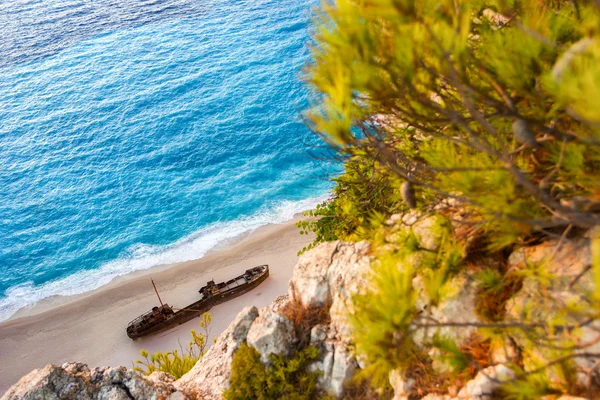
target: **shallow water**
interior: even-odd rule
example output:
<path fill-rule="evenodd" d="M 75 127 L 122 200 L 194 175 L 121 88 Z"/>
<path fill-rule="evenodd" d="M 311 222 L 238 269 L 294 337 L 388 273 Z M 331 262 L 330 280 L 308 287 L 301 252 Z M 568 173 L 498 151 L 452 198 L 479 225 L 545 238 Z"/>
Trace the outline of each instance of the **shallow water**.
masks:
<path fill-rule="evenodd" d="M 251 1 L 197 0 L 136 1 L 114 0 L 41 0 L 0 2 L 0 152 L 0 321 L 47 296 L 79 294 L 108 283 L 113 277 L 156 265 L 198 258 L 221 241 L 271 222 L 281 222 L 310 207 L 331 188 L 324 178 L 330 166 L 312 159 L 306 147 L 318 142 L 300 121 L 300 111 L 307 106 L 307 90 L 298 79 L 307 57 L 308 26 L 311 3 L 288 0 Z"/>

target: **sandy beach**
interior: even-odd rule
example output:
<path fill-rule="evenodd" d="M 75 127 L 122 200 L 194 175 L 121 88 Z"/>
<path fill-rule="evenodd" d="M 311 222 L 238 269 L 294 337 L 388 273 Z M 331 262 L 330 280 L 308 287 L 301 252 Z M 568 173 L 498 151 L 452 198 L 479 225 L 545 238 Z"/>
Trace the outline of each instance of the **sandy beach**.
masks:
<path fill-rule="evenodd" d="M 309 241 L 308 237 L 299 235 L 293 221 L 278 225 L 268 225 L 260 228 L 231 244 L 223 245 L 198 260 L 167 266 L 161 266 L 124 276 L 97 290 L 83 295 L 66 298 L 48 299 L 0 324 L 0 395 L 4 392 L 22 376 L 32 370 L 50 363 L 59 364 L 69 361 L 86 362 L 89 366 L 120 365 L 131 367 L 133 361 L 139 358 L 140 349 L 168 351 L 179 347 L 178 340 L 183 344 L 188 342 L 190 329 L 198 328 L 199 318 L 163 333 L 134 341 L 126 337 L 125 328 L 129 321 L 158 303 L 150 281 L 152 276 L 164 302 L 176 307 L 182 307 L 198 299 L 197 290 L 209 280 L 214 279 L 218 282 L 233 277 L 248 268 L 265 263 L 270 265 L 270 276 L 261 286 L 242 296 L 212 309 L 211 337 L 216 336 L 223 331 L 242 308 L 249 305 L 264 307 L 279 295 L 287 293 L 288 282 L 297 259 L 297 251 Z"/>

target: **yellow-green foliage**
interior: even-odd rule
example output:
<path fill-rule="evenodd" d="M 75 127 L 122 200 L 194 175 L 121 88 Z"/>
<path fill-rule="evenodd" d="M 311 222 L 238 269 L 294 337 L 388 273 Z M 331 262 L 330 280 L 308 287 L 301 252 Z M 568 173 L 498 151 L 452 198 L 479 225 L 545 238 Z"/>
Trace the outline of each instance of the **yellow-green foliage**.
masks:
<path fill-rule="evenodd" d="M 342 178 L 355 177 L 350 191 L 346 181 L 338 180 L 334 199 L 310 215 L 318 220 L 300 224 L 305 231 L 317 232 L 317 241 L 370 239 L 376 258 L 372 280 L 366 293 L 354 297 L 353 329 L 356 348 L 370 363 L 365 372 L 377 386 L 387 385 L 388 371 L 421 365 L 421 371 L 430 370 L 432 359 L 413 345 L 421 330 L 439 327 L 425 315 L 415 313 L 417 290 L 432 307 L 460 289 L 455 282 L 477 284 L 476 311 L 481 319 L 470 324 L 489 345 L 505 344 L 509 338 L 519 344 L 519 358 L 511 365 L 520 377 L 504 387 L 505 396 L 519 400 L 559 393 L 582 393 L 575 379 L 577 353 L 573 350 L 589 348 L 587 323 L 600 317 L 600 243 L 597 232 L 592 235 L 592 273 L 597 293 L 588 293 L 551 272 L 547 260 L 507 269 L 507 257 L 512 248 L 553 238 L 565 242 L 600 223 L 600 4 L 591 1 L 525 0 L 324 0 L 316 17 L 312 62 L 307 68 L 307 79 L 318 94 L 316 106 L 306 113 L 312 128 L 350 159 Z M 382 222 L 394 212 L 406 211 L 411 193 L 401 188 L 413 188 L 419 215 L 442 215 L 452 219 L 452 228 L 447 221 L 434 228 L 438 248 L 425 248 L 414 229 L 393 230 Z M 425 346 L 437 349 L 454 369 L 463 370 L 468 360 L 460 346 L 439 335 Z M 534 300 L 523 304 L 517 320 L 506 321 L 505 305 L 523 284 L 536 292 Z M 495 261 L 474 267 L 472 258 Z M 370 176 L 386 177 L 374 186 Z M 383 198 L 362 196 L 371 192 L 383 194 Z M 593 364 L 600 357 L 592 354 L 588 360 Z"/>
<path fill-rule="evenodd" d="M 280 399 L 293 400 L 305 400 L 316 399 L 318 395 L 316 384 L 319 374 L 315 372 L 306 371 L 307 364 L 318 356 L 318 350 L 314 347 L 309 347 L 297 352 L 290 358 L 279 355 L 270 355 L 270 366 L 265 366 L 260 359 L 260 354 L 253 348 L 244 343 L 235 353 L 232 362 L 230 387 L 222 394 L 225 400 L 276 400 Z"/>
<path fill-rule="evenodd" d="M 210 331 L 211 315 L 208 313 L 204 313 L 200 325 L 202 332 L 199 333 L 194 330 L 190 331 L 192 338 L 187 347 L 174 350 L 170 352 L 158 352 L 151 354 L 146 350 L 141 349 L 140 353 L 144 360 L 137 360 L 134 370 L 148 376 L 153 372 L 158 371 L 167 373 L 177 379 L 192 369 L 198 360 L 203 357 L 206 352 L 208 338 Z"/>
<path fill-rule="evenodd" d="M 410 264 L 398 265 L 398 261 L 392 257 L 380 258 L 380 262 L 370 278 L 370 290 L 363 294 L 356 295 L 353 300 L 356 312 L 350 314 L 350 320 L 353 328 L 352 332 L 357 352 L 367 357 L 369 365 L 363 373 L 371 379 L 375 386 L 383 387 L 387 385 L 389 372 L 393 369 L 407 367 L 414 359 L 416 352 L 411 336 L 406 333 L 415 315 L 415 304 L 417 296 L 412 284 L 414 272 Z"/>
<path fill-rule="evenodd" d="M 312 49 L 313 62 L 307 68 L 308 79 L 320 96 L 320 105 L 307 113 L 313 128 L 341 150 L 360 157 L 377 160 L 389 173 L 418 185 L 417 197 L 419 206 L 428 209 L 436 199 L 454 197 L 480 232 L 489 232 L 491 249 L 501 249 L 542 228 L 572 224 L 589 227 L 600 220 L 588 211 L 600 200 L 600 108 L 594 105 L 600 101 L 600 11 L 590 2 L 549 1 L 539 0 L 420 0 L 377 0 L 371 1 L 335 0 L 324 1 L 316 22 L 315 44 Z"/>

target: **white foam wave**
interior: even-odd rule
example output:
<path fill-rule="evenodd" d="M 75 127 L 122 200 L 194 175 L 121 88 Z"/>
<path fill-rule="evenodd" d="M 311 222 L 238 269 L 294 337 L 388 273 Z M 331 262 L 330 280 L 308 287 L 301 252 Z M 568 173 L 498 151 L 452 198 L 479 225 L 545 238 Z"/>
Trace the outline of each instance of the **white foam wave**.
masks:
<path fill-rule="evenodd" d="M 20 309 L 30 307 L 41 300 L 55 296 L 69 296 L 81 294 L 98 288 L 107 284 L 116 277 L 160 265 L 177 263 L 201 258 L 210 250 L 222 243 L 254 230 L 264 225 L 281 223 L 291 220 L 297 213 L 311 209 L 329 196 L 325 195 L 320 197 L 297 201 L 285 201 L 278 204 L 268 210 L 262 211 L 252 216 L 228 222 L 221 222 L 210 225 L 174 243 L 164 246 L 138 244 L 128 249 L 127 256 L 105 263 L 99 269 L 81 271 L 61 279 L 53 281 L 37 286 L 30 282 L 26 282 L 12 287 L 7 290 L 5 296 L 0 298 L 0 321 L 4 321 L 14 315 Z"/>

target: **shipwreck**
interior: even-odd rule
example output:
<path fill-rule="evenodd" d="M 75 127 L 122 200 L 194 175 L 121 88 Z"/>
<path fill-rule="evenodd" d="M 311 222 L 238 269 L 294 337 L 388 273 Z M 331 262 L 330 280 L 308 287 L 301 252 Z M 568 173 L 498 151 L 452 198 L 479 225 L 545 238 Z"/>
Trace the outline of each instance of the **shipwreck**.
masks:
<path fill-rule="evenodd" d="M 201 296 L 199 300 L 181 309 L 175 308 L 163 302 L 154 286 L 160 305 L 138 317 L 129 323 L 127 327 L 127 334 L 132 340 L 169 329 L 182 324 L 209 311 L 214 306 L 225 302 L 248 292 L 256 287 L 269 276 L 269 265 L 262 265 L 246 270 L 243 274 L 225 282 L 216 284 L 213 279 L 198 291 Z"/>

